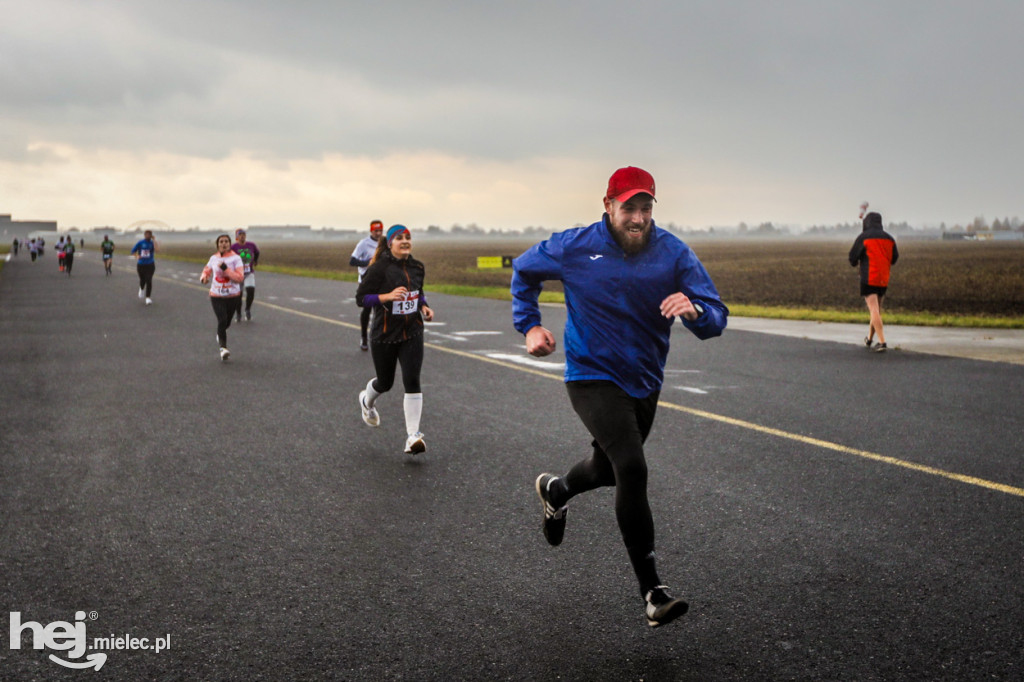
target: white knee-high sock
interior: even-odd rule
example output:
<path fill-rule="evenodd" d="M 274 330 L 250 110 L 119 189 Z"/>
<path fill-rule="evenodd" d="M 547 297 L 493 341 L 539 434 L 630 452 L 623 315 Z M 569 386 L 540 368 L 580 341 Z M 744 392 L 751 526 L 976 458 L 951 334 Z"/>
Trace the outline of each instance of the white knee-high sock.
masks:
<path fill-rule="evenodd" d="M 407 430 L 408 435 L 412 435 L 419 432 L 419 428 L 422 410 L 423 398 L 422 393 L 406 393 L 404 396 L 404 411 Z"/>
<path fill-rule="evenodd" d="M 381 394 L 374 390 L 373 385 L 375 378 L 372 378 L 366 386 L 366 402 L 368 407 L 373 407 L 375 401 Z"/>

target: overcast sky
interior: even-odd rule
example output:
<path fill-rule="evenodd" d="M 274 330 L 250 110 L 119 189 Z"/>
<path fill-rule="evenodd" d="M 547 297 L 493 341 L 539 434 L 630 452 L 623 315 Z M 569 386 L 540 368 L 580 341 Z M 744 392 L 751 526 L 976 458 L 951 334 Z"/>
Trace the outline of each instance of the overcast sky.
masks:
<path fill-rule="evenodd" d="M 944 0 L 612 1 L 262 0 L 0 0 L 0 211 L 19 219 L 57 219 L 61 227 L 123 226 L 150 218 L 180 228 L 280 224 L 363 228 L 374 218 L 415 227 L 477 224 L 484 228 L 565 227 L 598 220 L 608 175 L 617 167 L 636 164 L 653 173 L 658 185 L 657 222 L 696 227 L 747 224 L 810 225 L 853 221 L 864 199 L 891 221 L 934 226 L 1024 215 L 1024 87 L 1024 4 L 1018 0 Z"/>

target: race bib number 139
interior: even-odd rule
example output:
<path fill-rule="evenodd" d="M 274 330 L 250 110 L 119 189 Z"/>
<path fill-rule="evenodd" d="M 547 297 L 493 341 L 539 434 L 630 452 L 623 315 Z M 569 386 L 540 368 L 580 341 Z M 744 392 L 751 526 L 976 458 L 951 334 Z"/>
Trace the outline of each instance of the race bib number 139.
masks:
<path fill-rule="evenodd" d="M 403 298 L 393 301 L 392 313 L 396 315 L 407 315 L 415 313 L 418 309 L 419 298 L 420 292 L 418 290 L 408 292 Z"/>

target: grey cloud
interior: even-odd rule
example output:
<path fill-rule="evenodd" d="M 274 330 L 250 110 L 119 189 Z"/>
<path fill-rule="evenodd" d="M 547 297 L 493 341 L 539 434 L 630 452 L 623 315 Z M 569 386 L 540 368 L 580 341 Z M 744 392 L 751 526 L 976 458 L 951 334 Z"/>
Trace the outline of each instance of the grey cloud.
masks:
<path fill-rule="evenodd" d="M 663 165 L 688 160 L 798 179 L 828 171 L 838 184 L 906 183 L 909 172 L 937 186 L 982 194 L 988 190 L 966 170 L 984 164 L 997 170 L 986 183 L 1006 195 L 1021 175 L 1009 161 L 1024 152 L 1017 125 L 1024 98 L 1015 82 L 1024 47 L 1016 33 L 1024 18 L 1020 3 L 906 0 L 902 2 L 738 1 L 555 2 L 383 1 L 370 3 L 246 0 L 91 2 L 37 0 L 42 9 L 29 11 L 26 3 L 0 3 L 11 19 L 0 26 L 0 113 L 4 127 L 0 153 L 11 159 L 23 142 L 38 136 L 85 146 L 171 151 L 217 158 L 239 148 L 270 158 L 316 157 L 329 152 L 353 155 L 432 150 L 468 157 L 499 159 L 539 157 L 644 158 Z M 40 31 L 42 15 L 69 16 L 52 35 Z"/>

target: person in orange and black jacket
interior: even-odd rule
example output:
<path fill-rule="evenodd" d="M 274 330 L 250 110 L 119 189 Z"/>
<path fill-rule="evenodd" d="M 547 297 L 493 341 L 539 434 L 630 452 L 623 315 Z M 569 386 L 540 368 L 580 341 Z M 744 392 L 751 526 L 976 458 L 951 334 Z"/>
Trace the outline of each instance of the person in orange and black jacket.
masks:
<path fill-rule="evenodd" d="M 433 311 L 427 304 L 424 292 L 425 268 L 422 262 L 412 257 L 411 233 L 404 225 L 393 225 L 378 243 L 377 248 L 357 289 L 356 300 L 359 306 L 373 308 L 370 332 L 370 349 L 376 375 L 358 395 L 363 422 L 371 426 L 379 426 L 380 418 L 374 404 L 378 397 L 393 387 L 397 366 L 401 365 L 404 391 L 404 408 L 407 436 L 405 452 L 415 454 L 425 452 L 425 444 L 419 428 L 423 400 L 420 383 L 420 376 L 424 351 L 423 322 L 433 320 Z"/>
<path fill-rule="evenodd" d="M 869 330 L 864 342 L 869 349 L 876 352 L 885 352 L 887 348 L 881 314 L 882 302 L 889 283 L 891 266 L 897 262 L 899 255 L 895 239 L 883 229 L 881 215 L 876 212 L 871 212 L 863 217 L 863 231 L 856 239 L 849 253 L 850 266 L 860 266 L 860 291 L 865 300 L 870 316 Z M 872 345 L 876 333 L 878 342 Z"/>

